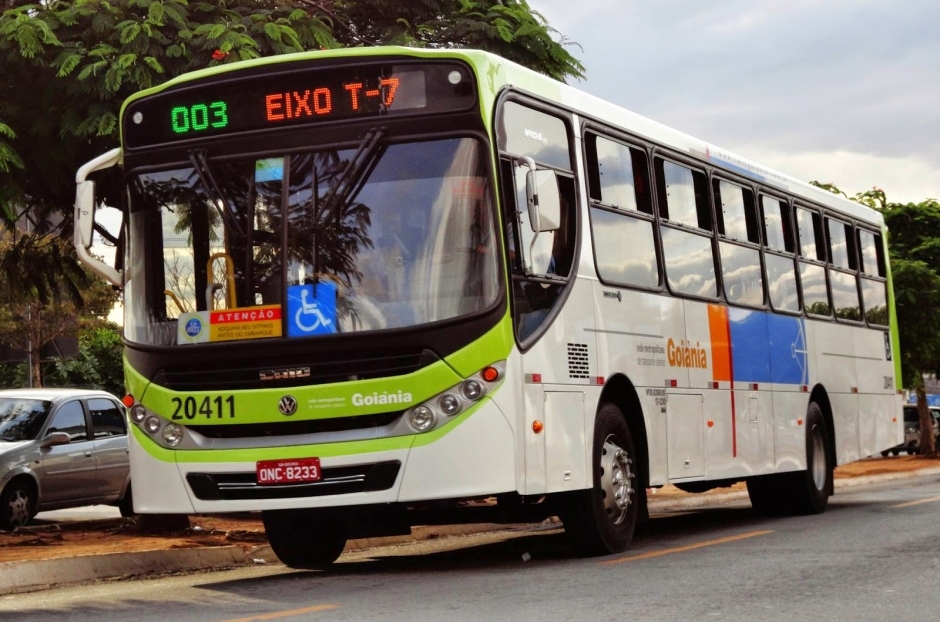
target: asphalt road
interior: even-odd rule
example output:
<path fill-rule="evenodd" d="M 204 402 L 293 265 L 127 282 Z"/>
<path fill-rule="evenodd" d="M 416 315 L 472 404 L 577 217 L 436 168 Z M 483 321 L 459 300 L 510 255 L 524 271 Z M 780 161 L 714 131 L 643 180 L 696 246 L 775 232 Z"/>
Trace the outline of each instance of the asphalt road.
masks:
<path fill-rule="evenodd" d="M 0 598 L 0 620 L 22 622 L 81 620 L 203 622 L 370 620 L 541 620 L 682 620 L 744 620 L 748 622 L 784 620 L 922 620 L 934 617 L 940 608 L 940 475 L 845 490 L 833 498 L 827 514 L 774 520 L 753 517 L 746 502 L 686 513 L 655 516 L 626 554 L 592 559 L 576 558 L 558 531 L 500 533 L 384 549 L 344 558 L 330 573 L 298 572 L 276 566 L 133 581 L 113 581 Z"/>

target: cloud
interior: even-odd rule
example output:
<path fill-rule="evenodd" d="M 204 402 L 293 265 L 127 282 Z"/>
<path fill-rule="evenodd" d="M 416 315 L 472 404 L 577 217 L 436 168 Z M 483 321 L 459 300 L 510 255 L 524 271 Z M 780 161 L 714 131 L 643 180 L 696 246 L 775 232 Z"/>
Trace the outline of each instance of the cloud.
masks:
<path fill-rule="evenodd" d="M 925 173 L 935 189 L 923 195 L 940 195 L 940 184 L 929 172 L 940 167 L 940 62 L 940 39 L 934 32 L 940 17 L 940 4 L 932 0 L 789 0 L 728 0 L 704 3 L 697 0 L 646 2 L 639 0 L 580 0 L 577 12 L 570 9 L 570 0 L 531 0 L 532 7 L 543 13 L 552 25 L 584 49 L 575 53 L 587 67 L 587 80 L 574 86 L 727 149 L 746 144 L 750 151 L 742 153 L 766 165 L 777 154 L 806 154 L 805 162 L 826 163 L 818 154 L 853 154 L 862 161 L 878 161 L 883 168 L 862 168 L 874 175 L 866 184 L 915 184 L 897 191 L 910 194 L 926 187 L 907 171 Z"/>

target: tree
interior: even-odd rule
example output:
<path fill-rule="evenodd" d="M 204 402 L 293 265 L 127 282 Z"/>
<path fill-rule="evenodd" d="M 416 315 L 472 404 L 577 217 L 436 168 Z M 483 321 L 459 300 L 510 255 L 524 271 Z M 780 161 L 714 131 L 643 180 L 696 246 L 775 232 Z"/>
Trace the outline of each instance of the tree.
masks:
<path fill-rule="evenodd" d="M 67 240 L 54 236 L 34 234 L 18 237 L 9 232 L 0 236 L 0 270 L 7 278 L 0 280 L 0 342 L 20 350 L 38 352 L 43 346 L 59 337 L 77 335 L 83 317 L 92 316 L 105 317 L 114 304 L 117 294 L 111 287 L 83 270 L 76 261 L 74 249 Z M 42 386 L 42 375 L 39 356 L 33 356 L 30 374 L 35 386 Z"/>
<path fill-rule="evenodd" d="M 913 388 L 917 397 L 920 425 L 920 454 L 929 457 L 938 457 L 933 428 L 933 419 L 929 412 L 923 378 L 924 374 L 940 372 L 940 293 L 940 203 L 931 198 L 918 203 L 899 203 L 889 202 L 884 192 L 877 187 L 848 198 L 878 210 L 883 214 L 889 232 L 888 242 L 901 351 L 902 381 L 905 387 Z M 847 196 L 833 184 L 811 183 L 831 192 Z"/>

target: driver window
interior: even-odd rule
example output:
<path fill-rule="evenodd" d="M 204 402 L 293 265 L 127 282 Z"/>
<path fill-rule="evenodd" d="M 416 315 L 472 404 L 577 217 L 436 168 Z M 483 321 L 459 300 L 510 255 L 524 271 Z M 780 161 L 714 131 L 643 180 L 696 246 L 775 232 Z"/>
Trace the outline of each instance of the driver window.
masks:
<path fill-rule="evenodd" d="M 47 434 L 55 432 L 65 432 L 69 435 L 71 442 L 85 441 L 89 440 L 88 437 L 84 409 L 79 401 L 70 401 L 59 407 L 55 414 L 47 432 Z"/>

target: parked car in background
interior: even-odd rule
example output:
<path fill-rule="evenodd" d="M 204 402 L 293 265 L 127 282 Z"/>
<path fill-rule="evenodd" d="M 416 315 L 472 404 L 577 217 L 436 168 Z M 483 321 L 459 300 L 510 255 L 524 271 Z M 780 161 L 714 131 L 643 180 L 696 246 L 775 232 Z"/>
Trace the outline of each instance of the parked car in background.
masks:
<path fill-rule="evenodd" d="M 883 456 L 887 456 L 889 453 L 896 456 L 901 452 L 905 452 L 909 454 L 918 454 L 920 435 L 920 421 L 917 405 L 904 405 L 903 410 L 905 437 L 904 442 L 890 449 L 881 452 Z M 928 406 L 928 410 L 932 417 L 934 435 L 940 447 L 940 407 L 932 406 Z"/>
<path fill-rule="evenodd" d="M 132 508 L 125 409 L 117 397 L 102 391 L 71 389 L 18 389 L 0 391 L 0 529 L 12 529 L 25 525 L 37 512 L 95 504 L 114 504 L 120 508 L 122 515 L 130 515 Z"/>

